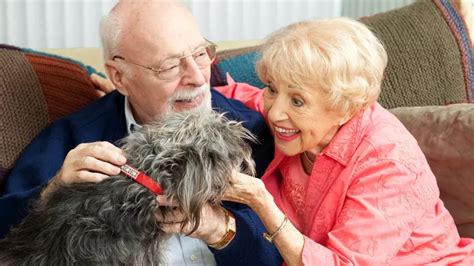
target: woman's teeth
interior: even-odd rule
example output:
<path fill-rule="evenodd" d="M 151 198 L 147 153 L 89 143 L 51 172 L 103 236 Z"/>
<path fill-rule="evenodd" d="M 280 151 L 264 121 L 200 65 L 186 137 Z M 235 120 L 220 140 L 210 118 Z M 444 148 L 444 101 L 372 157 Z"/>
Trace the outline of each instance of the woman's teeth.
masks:
<path fill-rule="evenodd" d="M 287 129 L 276 127 L 275 126 L 275 131 L 279 132 L 277 133 L 288 134 L 293 134 L 301 132 L 299 131 L 301 130 L 293 129 Z"/>

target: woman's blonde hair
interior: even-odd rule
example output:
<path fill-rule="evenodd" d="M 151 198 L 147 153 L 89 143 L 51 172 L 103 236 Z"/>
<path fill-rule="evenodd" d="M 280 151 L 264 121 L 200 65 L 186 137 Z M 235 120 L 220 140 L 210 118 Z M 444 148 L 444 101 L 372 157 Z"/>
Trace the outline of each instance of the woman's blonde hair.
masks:
<path fill-rule="evenodd" d="M 382 44 L 364 24 L 349 18 L 333 18 L 327 19 L 294 23 L 279 30 L 269 36 L 262 48 L 262 54 L 260 59 L 257 63 L 257 72 L 261 80 L 265 82 L 271 81 L 295 86 L 308 87 L 322 90 L 327 97 L 328 107 L 342 115 L 349 113 L 353 114 L 376 101 L 379 94 L 384 71 L 387 61 L 387 56 Z"/>

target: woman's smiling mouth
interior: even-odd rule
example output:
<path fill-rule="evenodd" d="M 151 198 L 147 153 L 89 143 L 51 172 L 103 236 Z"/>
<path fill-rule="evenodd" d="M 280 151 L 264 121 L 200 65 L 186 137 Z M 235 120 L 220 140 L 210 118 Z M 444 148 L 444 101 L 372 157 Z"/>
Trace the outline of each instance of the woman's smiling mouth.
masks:
<path fill-rule="evenodd" d="M 274 125 L 275 136 L 279 139 L 285 141 L 290 141 L 298 137 L 299 136 L 301 131 L 296 129 L 291 129 L 280 127 L 278 127 Z"/>

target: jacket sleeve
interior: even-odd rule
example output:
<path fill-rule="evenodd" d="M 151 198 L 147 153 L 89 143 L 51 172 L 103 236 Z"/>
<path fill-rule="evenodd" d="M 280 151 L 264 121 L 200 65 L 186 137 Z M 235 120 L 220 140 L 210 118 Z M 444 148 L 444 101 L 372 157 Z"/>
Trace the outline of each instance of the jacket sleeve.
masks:
<path fill-rule="evenodd" d="M 302 259 L 305 265 L 387 265 L 396 256 L 408 239 L 429 206 L 434 206 L 437 198 L 438 193 L 434 179 L 427 175 L 420 175 L 416 168 L 392 159 L 377 159 L 366 157 L 354 173 L 341 210 L 334 226 L 328 234 L 328 239 L 326 245 L 321 245 L 308 237 L 305 237 Z M 312 228 L 317 228 L 318 224 L 314 224 Z"/>
<path fill-rule="evenodd" d="M 115 91 L 110 93 L 75 113 L 54 122 L 40 133 L 27 147 L 17 161 L 11 173 L 6 177 L 4 191 L 0 198 L 0 239 L 7 233 L 12 225 L 18 224 L 27 214 L 29 201 L 38 197 L 42 189 L 60 168 L 68 152 L 79 144 L 101 140 L 113 143 L 124 136 L 126 132 L 124 109 L 124 97 Z"/>
<path fill-rule="evenodd" d="M 224 205 L 235 215 L 237 230 L 236 235 L 230 244 L 222 250 L 217 250 L 210 248 L 214 255 L 218 265 L 269 265 L 282 265 L 283 261 L 281 256 L 275 246 L 264 239 L 262 235 L 265 229 L 262 223 L 256 214 L 249 208 L 244 205 L 235 203 L 228 203 Z"/>
<path fill-rule="evenodd" d="M 19 224 L 28 212 L 28 205 L 30 200 L 38 197 L 42 189 L 55 174 L 61 165 L 67 152 L 68 148 L 61 139 L 47 138 L 51 132 L 49 129 L 40 134 L 24 151 L 17 161 L 11 173 L 7 177 L 4 192 L 0 198 L 0 238 L 4 238 L 11 226 Z"/>

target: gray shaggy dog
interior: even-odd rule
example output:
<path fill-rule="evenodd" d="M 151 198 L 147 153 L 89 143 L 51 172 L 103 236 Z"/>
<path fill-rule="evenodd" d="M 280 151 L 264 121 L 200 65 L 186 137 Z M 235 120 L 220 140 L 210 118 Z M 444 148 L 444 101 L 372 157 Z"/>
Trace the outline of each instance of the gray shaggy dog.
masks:
<path fill-rule="evenodd" d="M 162 243 L 168 236 L 160 229 L 160 225 L 156 220 L 155 214 L 171 215 L 170 208 L 157 206 L 154 193 L 124 175 L 120 174 L 109 178 L 99 183 L 78 183 L 70 185 L 63 185 L 43 199 L 34 202 L 32 209 L 19 226 L 12 229 L 5 239 L 0 240 L 0 265 L 157 265 L 164 262 L 162 254 Z M 128 159 L 127 163 L 140 170 L 161 184 L 168 199 L 178 201 L 178 206 L 185 215 L 184 222 L 189 221 L 195 230 L 199 225 L 201 210 L 205 203 L 219 205 L 226 189 L 229 185 L 229 179 L 234 169 L 253 175 L 254 167 L 250 149 L 246 142 L 255 138 L 239 123 L 226 120 L 224 116 L 211 112 L 175 114 L 145 127 L 122 140 L 121 145 Z"/>

